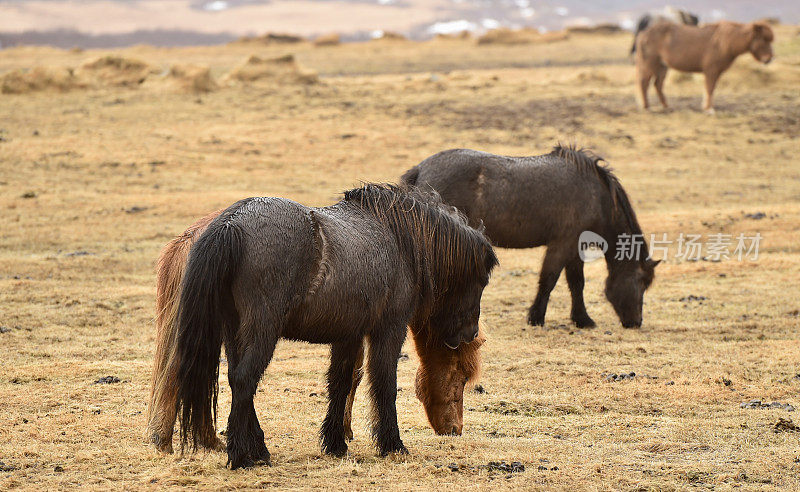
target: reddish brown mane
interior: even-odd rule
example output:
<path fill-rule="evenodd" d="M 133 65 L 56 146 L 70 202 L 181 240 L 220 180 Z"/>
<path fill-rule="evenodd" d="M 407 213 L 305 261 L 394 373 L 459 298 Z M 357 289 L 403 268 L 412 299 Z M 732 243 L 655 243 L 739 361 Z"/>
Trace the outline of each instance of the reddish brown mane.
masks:
<path fill-rule="evenodd" d="M 412 329 L 412 334 L 420 361 L 415 383 L 417 397 L 424 405 L 429 422 L 437 434 L 460 434 L 463 424 L 463 393 L 465 384 L 475 382 L 480 377 L 481 359 L 480 348 L 486 340 L 484 332 L 480 330 L 477 338 L 469 343 L 463 344 L 455 351 L 440 344 L 430 343 L 430 338 L 424 333 Z M 444 398 L 441 402 L 433 399 Z"/>

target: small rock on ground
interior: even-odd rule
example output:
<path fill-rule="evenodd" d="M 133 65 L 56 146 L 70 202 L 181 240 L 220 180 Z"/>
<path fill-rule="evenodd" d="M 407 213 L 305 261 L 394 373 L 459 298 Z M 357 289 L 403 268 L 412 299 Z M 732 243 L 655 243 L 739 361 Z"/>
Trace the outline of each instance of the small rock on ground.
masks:
<path fill-rule="evenodd" d="M 754 399 L 747 402 L 740 403 L 740 408 L 745 409 L 777 409 L 789 411 L 794 411 L 795 407 L 788 403 L 776 402 L 769 403 L 763 402 L 759 399 Z"/>
<path fill-rule="evenodd" d="M 603 373 L 602 376 L 606 382 L 615 382 L 627 380 L 642 379 L 658 379 L 658 376 L 650 376 L 642 374 L 637 375 L 635 372 L 631 372 L 627 373 Z"/>
<path fill-rule="evenodd" d="M 94 381 L 94 384 L 109 384 L 118 383 L 122 381 L 117 377 L 112 375 L 108 376 L 102 377 Z"/>

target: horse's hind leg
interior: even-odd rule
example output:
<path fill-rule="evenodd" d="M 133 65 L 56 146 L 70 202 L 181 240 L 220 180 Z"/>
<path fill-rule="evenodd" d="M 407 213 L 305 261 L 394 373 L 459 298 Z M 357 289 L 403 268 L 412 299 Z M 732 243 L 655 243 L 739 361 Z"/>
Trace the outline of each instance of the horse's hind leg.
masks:
<path fill-rule="evenodd" d="M 352 377 L 352 381 L 350 391 L 347 398 L 345 409 L 343 425 L 344 425 L 344 432 L 346 440 L 353 440 L 354 436 L 352 429 L 352 409 L 356 391 L 362 379 L 363 375 L 364 351 L 364 345 L 363 340 L 359 347 Z"/>
<path fill-rule="evenodd" d="M 347 445 L 345 441 L 345 419 L 348 396 L 351 390 L 356 364 L 362 345 L 362 340 L 357 340 L 335 343 L 331 345 L 331 363 L 327 374 L 329 407 L 321 428 L 321 440 L 323 452 L 337 456 L 344 456 L 347 450 Z"/>
<path fill-rule="evenodd" d="M 550 294 L 557 282 L 561 272 L 565 264 L 562 251 L 567 247 L 550 246 L 548 245 L 540 274 L 538 291 L 535 299 L 529 310 L 528 323 L 535 326 L 544 326 L 545 315 Z"/>
<path fill-rule="evenodd" d="M 571 318 L 577 327 L 582 328 L 588 328 L 596 326 L 595 322 L 591 319 L 586 310 L 583 295 L 583 291 L 585 283 L 584 277 L 583 262 L 578 256 L 567 263 L 566 268 L 566 276 L 572 299 Z"/>
<path fill-rule="evenodd" d="M 369 355 L 367 364 L 370 386 L 370 395 L 373 403 L 374 411 L 373 438 L 377 444 L 381 457 L 393 452 L 408 453 L 400 437 L 397 421 L 396 399 L 397 393 L 397 362 L 406 333 L 406 327 L 404 322 L 402 325 L 392 325 L 375 327 L 370 335 L 369 346 Z"/>
<path fill-rule="evenodd" d="M 264 442 L 264 434 L 259 424 L 253 401 L 259 381 L 271 359 L 277 342 L 279 330 L 276 323 L 272 322 L 269 315 L 262 309 L 252 309 L 251 318 L 241 322 L 237 334 L 231 334 L 224 340 L 229 367 L 228 378 L 232 393 L 232 402 L 227 431 L 227 445 L 228 461 L 232 470 L 241 467 L 250 467 L 258 462 L 270 464 L 270 454 Z M 229 349 L 238 345 L 238 349 Z"/>
<path fill-rule="evenodd" d="M 647 110 L 649 107 L 649 103 L 647 94 L 650 82 L 653 76 L 652 71 L 645 60 L 641 59 L 643 57 L 642 53 L 638 53 L 637 56 L 636 73 L 637 71 L 638 86 L 640 93 L 642 108 Z"/>
<path fill-rule="evenodd" d="M 661 103 L 664 108 L 668 108 L 665 96 L 663 92 L 663 87 L 668 69 L 667 66 L 662 64 L 656 71 L 654 85 L 658 96 Z"/>

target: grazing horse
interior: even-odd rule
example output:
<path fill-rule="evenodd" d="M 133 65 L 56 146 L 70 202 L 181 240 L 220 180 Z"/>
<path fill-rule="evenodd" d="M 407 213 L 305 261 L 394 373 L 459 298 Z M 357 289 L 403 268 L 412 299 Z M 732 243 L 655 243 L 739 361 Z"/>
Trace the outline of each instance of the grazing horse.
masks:
<path fill-rule="evenodd" d="M 146 437 L 162 452 L 173 453 L 172 440 L 177 411 L 177 364 L 172 363 L 176 356 L 175 345 L 177 329 L 177 310 L 180 287 L 191 246 L 222 211 L 218 210 L 198 220 L 179 236 L 170 241 L 163 249 L 158 259 L 156 309 L 157 346 L 151 384 L 151 392 L 148 410 Z M 453 434 L 460 435 L 463 427 L 463 392 L 466 382 L 475 380 L 478 376 L 480 367 L 480 347 L 486 341 L 482 332 L 476 340 L 461 345 L 455 350 L 428 343 L 422 336 L 424 332 L 412 333 L 412 338 L 419 338 L 415 347 L 422 363 L 417 372 L 416 383 L 416 395 L 423 403 L 430 423 L 436 433 L 442 435 Z M 352 409 L 356 390 L 362 378 L 364 352 L 362 346 L 357 357 L 350 394 L 347 399 L 343 424 L 346 438 L 352 440 Z M 201 431 L 201 446 L 212 450 L 223 451 L 226 445 L 217 437 L 212 423 L 208 422 L 206 428 Z"/>
<path fill-rule="evenodd" d="M 637 39 L 636 68 L 642 106 L 646 110 L 649 106 L 647 95 L 651 79 L 655 78 L 654 85 L 660 101 L 664 108 L 668 107 L 663 91 L 663 87 L 668 67 L 685 72 L 703 72 L 705 79 L 705 89 L 703 109 L 708 112 L 713 112 L 712 95 L 718 80 L 722 73 L 729 68 L 737 57 L 746 52 L 750 52 L 756 60 L 765 64 L 769 63 L 773 57 L 771 44 L 775 37 L 770 26 L 763 22 L 745 24 L 723 21 L 698 27 L 664 23 L 656 24 L 640 34 Z"/>
<path fill-rule="evenodd" d="M 538 292 L 528 314 L 528 322 L 532 325 L 543 325 L 549 296 L 564 268 L 572 299 L 571 319 L 578 327 L 594 327 L 595 323 L 586 312 L 583 296 L 584 281 L 583 264 L 579 251 L 579 239 L 584 231 L 593 231 L 606 241 L 605 259 L 609 273 L 606 283 L 605 293 L 624 327 L 641 327 L 643 296 L 653 279 L 656 262 L 649 258 L 640 227 L 625 191 L 609 169 L 599 164 L 601 159 L 587 152 L 557 145 L 550 154 L 528 157 L 510 157 L 463 149 L 448 150 L 429 157 L 403 175 L 401 179 L 405 184 L 436 190 L 445 202 L 454 206 L 467 216 L 474 227 L 483 224 L 487 236 L 495 246 L 513 248 L 547 247 L 540 275 Z M 618 237 L 638 237 L 640 249 L 644 249 L 644 255 L 634 255 L 622 250 L 617 251 Z"/>
<path fill-rule="evenodd" d="M 252 198 L 238 202 L 213 219 L 190 249 L 179 293 L 174 365 L 175 375 L 183 445 L 214 446 L 207 433 L 214 427 L 220 351 L 224 341 L 232 403 L 227 430 L 228 462 L 233 469 L 269 462 L 270 456 L 252 403 L 256 388 L 280 338 L 331 345 L 331 364 L 327 374 L 329 407 L 320 432 L 323 452 L 339 456 L 346 454 L 345 409 L 359 355 L 366 340 L 367 368 L 374 411 L 373 437 L 381 455 L 407 451 L 399 435 L 395 402 L 397 359 L 409 326 L 424 366 L 432 356 L 445 349 L 456 352 L 462 344 L 480 343 L 478 323 L 481 294 L 497 261 L 489 241 L 435 195 L 386 185 L 368 185 L 346 192 L 342 201 L 330 207 L 312 208 L 281 198 Z M 436 394 L 437 377 L 418 378 L 418 395 Z M 423 404 L 433 405 L 439 401 L 423 399 Z"/>
<path fill-rule="evenodd" d="M 670 22 L 687 25 L 697 26 L 699 22 L 699 17 L 687 11 L 681 10 L 667 5 L 662 11 L 656 11 L 645 14 L 640 18 L 634 33 L 634 38 L 630 52 L 632 56 L 636 50 L 636 40 L 640 32 L 645 30 L 652 25 L 661 22 Z"/>

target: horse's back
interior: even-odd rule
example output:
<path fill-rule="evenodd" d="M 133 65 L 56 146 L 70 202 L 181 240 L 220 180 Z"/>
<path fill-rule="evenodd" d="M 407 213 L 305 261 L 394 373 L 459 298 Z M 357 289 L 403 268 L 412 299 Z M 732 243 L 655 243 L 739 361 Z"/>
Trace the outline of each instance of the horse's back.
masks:
<path fill-rule="evenodd" d="M 245 297 L 269 290 L 270 297 L 280 306 L 290 306 L 295 298 L 308 287 L 318 264 L 316 235 L 311 218 L 311 209 L 289 199 L 270 197 L 257 197 L 240 201 L 221 214 L 214 222 L 222 222 L 242 230 L 243 254 L 239 261 L 237 279 L 233 288 Z"/>
<path fill-rule="evenodd" d="M 503 247 L 536 247 L 572 234 L 571 228 L 587 226 L 599 218 L 600 208 L 597 198 L 599 182 L 577 167 L 552 154 L 527 157 L 511 157 L 464 149 L 456 149 L 431 156 L 418 165 L 417 186 L 430 187 L 437 191 L 445 202 L 454 206 L 466 214 L 473 226 L 483 223 L 487 235 L 495 245 Z"/>
<path fill-rule="evenodd" d="M 234 297 L 252 305 L 265 304 L 274 319 L 282 321 L 281 337 L 317 343 L 331 343 L 342 338 L 374 318 L 373 314 L 386 306 L 393 290 L 405 279 L 395 240 L 388 236 L 388 231 L 362 210 L 341 204 L 324 208 L 311 208 L 284 198 L 253 198 L 237 203 L 218 218 L 244 230 L 244 253 L 239 261 L 237 276 L 233 284 Z"/>

